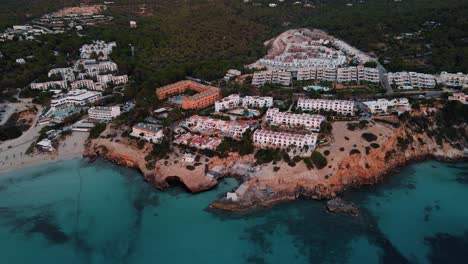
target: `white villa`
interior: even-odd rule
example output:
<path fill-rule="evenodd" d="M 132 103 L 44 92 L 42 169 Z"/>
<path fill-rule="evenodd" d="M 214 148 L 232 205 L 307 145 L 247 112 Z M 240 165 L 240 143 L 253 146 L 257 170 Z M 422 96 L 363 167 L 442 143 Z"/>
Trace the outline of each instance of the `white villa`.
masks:
<path fill-rule="evenodd" d="M 365 104 L 369 109 L 372 114 L 384 114 L 388 113 L 388 108 L 392 108 L 400 112 L 408 111 L 411 108 L 409 102 L 407 98 L 396 98 L 391 100 L 383 99 L 379 99 L 375 101 L 370 101 L 364 102 L 364 106 Z"/>

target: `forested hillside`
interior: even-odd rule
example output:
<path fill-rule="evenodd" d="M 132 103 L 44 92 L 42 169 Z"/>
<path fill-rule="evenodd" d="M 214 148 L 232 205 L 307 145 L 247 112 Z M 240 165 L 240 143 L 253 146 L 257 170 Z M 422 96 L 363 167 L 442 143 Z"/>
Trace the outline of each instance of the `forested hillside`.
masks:
<path fill-rule="evenodd" d="M 279 3 L 275 9 L 267 6 L 270 1 L 258 0 L 245 3 L 241 0 L 117 0 L 106 12 L 115 18 L 112 23 L 85 29 L 86 37 L 65 37 L 59 41 L 57 36 L 50 38 L 65 47 L 74 47 L 93 39 L 114 40 L 118 42 L 118 49 L 111 55 L 123 71 L 132 75 L 135 82 L 135 92 L 144 97 L 150 95 L 155 87 L 182 78 L 187 75 L 210 80 L 221 77 L 228 68 L 238 68 L 257 59 L 265 54 L 264 41 L 290 28 L 308 27 L 322 29 L 376 56 L 390 71 L 413 70 L 424 72 L 437 72 L 442 70 L 468 72 L 468 21 L 468 0 L 406 0 L 398 3 L 392 0 L 345 1 L 341 0 L 321 1 L 307 1 L 313 6 L 307 9 L 301 5 L 293 5 L 291 0 Z M 23 86 L 46 68 L 59 65 L 63 62 L 61 58 L 52 59 L 46 55 L 37 57 L 30 65 L 12 65 L 1 67 L 0 87 Z M 0 49 L 9 60 L 21 55 L 21 50 L 31 54 L 34 50 L 52 54 L 53 45 L 45 38 L 45 43 L 0 43 Z M 30 10 L 34 5 L 36 14 L 67 2 L 51 0 L 32 1 L 25 10 Z M 21 17 L 26 16 L 19 6 L 23 1 L 0 0 L 2 6 L 7 5 Z M 129 20 L 137 20 L 138 28 L 132 30 L 129 26 Z M 135 46 L 135 55 L 131 58 L 130 45 Z M 264 4 L 257 7 L 253 2 Z"/>

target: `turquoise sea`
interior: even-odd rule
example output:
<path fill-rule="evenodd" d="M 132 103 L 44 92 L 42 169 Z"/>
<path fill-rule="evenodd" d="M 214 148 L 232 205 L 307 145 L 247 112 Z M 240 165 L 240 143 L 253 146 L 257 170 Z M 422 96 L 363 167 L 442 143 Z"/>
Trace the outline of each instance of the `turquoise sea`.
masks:
<path fill-rule="evenodd" d="M 0 176 L 0 263 L 208 263 L 455 263 L 468 263 L 468 163 L 453 164 L 426 162 L 409 166 L 379 185 L 347 192 L 342 196 L 360 206 L 361 216 L 352 217 L 326 213 L 323 202 L 301 200 L 247 213 L 227 213 L 206 209 L 211 201 L 224 195 L 238 184 L 235 179 L 225 178 L 216 189 L 196 195 L 188 194 L 179 185 L 162 192 L 147 184 L 137 171 L 122 168 L 102 160 L 89 164 L 86 160 L 76 159 L 6 173 Z"/>

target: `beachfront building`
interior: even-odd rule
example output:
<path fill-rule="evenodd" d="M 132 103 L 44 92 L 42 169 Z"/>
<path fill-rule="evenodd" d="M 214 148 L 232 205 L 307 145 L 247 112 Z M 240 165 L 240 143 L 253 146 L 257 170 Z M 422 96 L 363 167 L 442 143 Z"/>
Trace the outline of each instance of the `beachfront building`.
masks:
<path fill-rule="evenodd" d="M 111 53 L 113 48 L 116 47 L 116 42 L 112 42 L 106 43 L 103 41 L 93 41 L 93 43 L 91 44 L 87 44 L 83 45 L 80 49 L 80 57 L 83 59 L 88 59 L 92 58 L 92 54 L 94 53 L 98 58 L 106 60 L 108 59 L 108 55 Z"/>
<path fill-rule="evenodd" d="M 468 95 L 463 93 L 453 93 L 453 95 L 448 97 L 448 100 L 451 101 L 458 101 L 464 104 L 468 104 Z"/>
<path fill-rule="evenodd" d="M 188 118 L 184 124 L 184 126 L 192 132 L 207 135 L 221 137 L 227 137 L 235 139 L 239 139 L 252 125 L 256 124 L 256 121 L 241 120 L 237 121 L 225 121 L 220 119 L 207 117 L 203 116 L 194 115 Z"/>
<path fill-rule="evenodd" d="M 34 82 L 30 84 L 31 89 L 41 90 L 54 89 L 67 89 L 68 87 L 68 86 L 67 82 L 62 80 L 63 81 L 51 81 L 39 83 Z"/>
<path fill-rule="evenodd" d="M 397 72 L 393 73 L 389 72 L 388 75 L 388 80 L 390 84 L 394 84 L 398 87 L 405 86 L 409 86 L 421 88 L 434 88 L 436 84 L 435 76 L 430 74 L 426 74 L 413 72 Z"/>
<path fill-rule="evenodd" d="M 441 72 L 440 76 L 439 77 L 439 82 L 444 84 L 448 86 L 459 87 L 467 87 L 468 85 L 468 74 L 464 74 L 461 72 L 455 73 Z"/>
<path fill-rule="evenodd" d="M 279 112 L 279 108 L 270 108 L 266 113 L 265 117 L 267 121 L 269 121 L 271 125 L 280 126 L 287 126 L 293 128 L 299 128 L 301 127 L 307 130 L 318 132 L 320 131 L 321 122 L 325 121 L 325 117 L 321 115 L 313 115 L 305 113 L 299 114 L 290 113 L 284 112 Z"/>
<path fill-rule="evenodd" d="M 224 80 L 228 81 L 237 77 L 241 75 L 241 71 L 233 69 L 229 69 L 224 77 Z"/>
<path fill-rule="evenodd" d="M 120 106 L 113 106 L 109 107 L 91 107 L 88 111 L 88 115 L 91 120 L 99 122 L 109 122 L 116 117 L 120 115 Z"/>
<path fill-rule="evenodd" d="M 401 112 L 407 111 L 411 109 L 409 102 L 407 98 L 396 98 L 391 100 L 383 99 L 379 99 L 375 101 L 371 101 L 363 102 L 363 104 L 367 106 L 369 110 L 372 114 L 387 114 L 390 107 L 396 111 Z"/>
<path fill-rule="evenodd" d="M 138 123 L 132 127 L 132 131 L 129 135 L 152 143 L 161 143 L 164 136 L 162 128 L 162 126 L 154 124 Z"/>
<path fill-rule="evenodd" d="M 76 90 L 69 91 L 66 95 L 56 95 L 52 97 L 51 104 L 51 109 L 59 109 L 71 106 L 83 106 L 87 104 L 95 102 L 101 97 L 101 93 L 99 92 L 76 89 Z"/>
<path fill-rule="evenodd" d="M 271 97 L 251 96 L 244 96 L 246 97 L 242 98 L 242 106 L 245 108 L 268 108 L 272 106 L 273 104 L 273 98 Z"/>
<path fill-rule="evenodd" d="M 292 78 L 291 73 L 292 72 L 277 70 L 267 70 L 265 71 L 258 71 L 254 73 L 252 81 L 252 85 L 257 86 L 262 86 L 266 84 L 266 83 L 279 84 L 283 86 L 289 86 L 291 83 Z"/>
<path fill-rule="evenodd" d="M 304 135 L 272 131 L 259 129 L 254 132 L 253 137 L 253 142 L 256 147 L 263 148 L 278 148 L 282 149 L 289 148 L 303 148 L 307 145 L 309 149 L 314 149 L 317 142 L 317 134 L 313 133 Z"/>
<path fill-rule="evenodd" d="M 156 89 L 156 93 L 159 100 L 162 100 L 174 95 L 182 94 L 187 90 L 193 90 L 198 92 L 197 94 L 183 98 L 181 102 L 181 107 L 184 109 L 198 109 L 207 107 L 214 104 L 217 100 L 221 99 L 220 89 L 212 86 L 208 86 L 188 80 L 185 80 L 161 87 Z"/>
<path fill-rule="evenodd" d="M 237 94 L 232 94 L 227 97 L 223 98 L 220 100 L 215 102 L 215 111 L 218 112 L 234 109 L 234 108 L 238 107 L 241 101 L 241 99 L 239 95 Z"/>
<path fill-rule="evenodd" d="M 297 103 L 297 107 L 303 110 L 312 111 L 318 111 L 322 110 L 335 112 L 341 115 L 354 115 L 354 102 L 346 100 L 338 100 L 316 99 L 312 99 L 300 98 Z"/>

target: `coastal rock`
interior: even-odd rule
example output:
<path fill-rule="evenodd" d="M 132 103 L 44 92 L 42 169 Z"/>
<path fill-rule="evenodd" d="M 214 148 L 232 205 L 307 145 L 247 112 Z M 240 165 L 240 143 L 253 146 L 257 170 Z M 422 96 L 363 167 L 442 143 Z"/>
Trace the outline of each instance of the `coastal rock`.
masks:
<path fill-rule="evenodd" d="M 329 212 L 342 213 L 349 215 L 356 216 L 359 214 L 359 211 L 355 204 L 351 202 L 347 201 L 344 200 L 338 197 L 336 197 L 332 199 L 328 201 L 327 200 L 326 207 Z"/>

